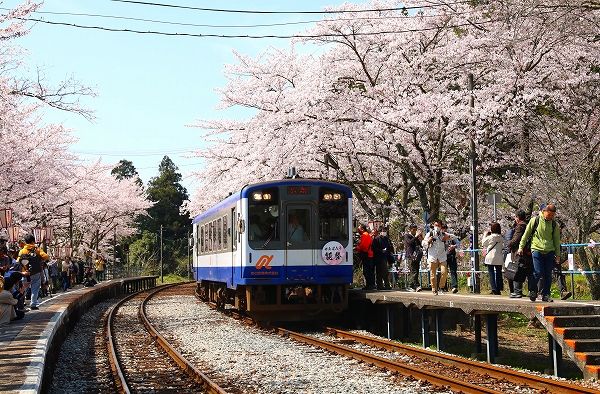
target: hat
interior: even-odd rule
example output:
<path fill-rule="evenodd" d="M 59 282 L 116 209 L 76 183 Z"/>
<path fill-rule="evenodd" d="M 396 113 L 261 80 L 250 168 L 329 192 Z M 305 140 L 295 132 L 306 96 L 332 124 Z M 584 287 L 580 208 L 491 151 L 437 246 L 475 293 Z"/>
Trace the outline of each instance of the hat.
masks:
<path fill-rule="evenodd" d="M 543 203 L 539 206 L 539 210 L 541 211 L 545 209 L 547 205 L 547 203 Z"/>
<path fill-rule="evenodd" d="M 410 224 L 409 227 L 410 229 L 415 228 L 417 228 L 417 225 L 413 223 L 414 224 Z"/>
<path fill-rule="evenodd" d="M 5 275 L 4 280 L 4 289 L 8 291 L 9 290 L 19 281 L 11 276 L 7 277 Z"/>
<path fill-rule="evenodd" d="M 5 281 L 7 278 L 11 278 L 15 280 L 15 282 L 21 280 L 23 277 L 22 273 L 18 271 L 9 271 L 4 275 Z"/>

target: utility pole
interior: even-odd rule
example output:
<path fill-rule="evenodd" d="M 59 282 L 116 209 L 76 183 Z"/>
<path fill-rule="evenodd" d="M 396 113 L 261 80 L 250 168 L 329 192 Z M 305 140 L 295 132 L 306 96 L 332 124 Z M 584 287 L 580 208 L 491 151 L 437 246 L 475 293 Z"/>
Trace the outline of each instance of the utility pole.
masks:
<path fill-rule="evenodd" d="M 477 249 L 479 244 L 478 237 L 477 189 L 476 176 L 476 164 L 477 154 L 474 140 L 475 138 L 474 134 L 475 130 L 471 130 L 470 149 L 470 161 L 471 183 L 471 203 L 472 225 L 472 250 Z M 472 278 L 473 282 L 473 287 L 474 293 L 480 293 L 480 284 L 478 276 L 479 268 L 479 254 L 473 250 L 472 255 L 472 259 L 474 270 Z M 469 102 L 469 106 L 472 110 L 474 107 L 474 98 L 473 91 L 474 89 L 473 74 L 469 72 L 468 77 L 468 88 L 470 92 Z"/>
<path fill-rule="evenodd" d="M 163 226 L 161 223 L 160 232 L 160 269 L 161 283 L 164 283 L 163 268 Z"/>

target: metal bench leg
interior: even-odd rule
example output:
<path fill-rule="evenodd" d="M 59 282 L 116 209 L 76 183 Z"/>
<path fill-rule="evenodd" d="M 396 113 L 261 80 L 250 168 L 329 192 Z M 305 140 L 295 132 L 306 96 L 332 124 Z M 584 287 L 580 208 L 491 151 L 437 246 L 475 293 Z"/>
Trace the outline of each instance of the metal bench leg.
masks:
<path fill-rule="evenodd" d="M 427 309 L 423 309 L 422 312 L 422 327 L 423 347 L 427 349 L 430 345 L 429 336 L 429 312 Z"/>
<path fill-rule="evenodd" d="M 486 323 L 487 346 L 487 361 L 494 364 L 497 353 L 498 345 L 497 322 L 497 314 L 490 314 L 486 316 Z"/>

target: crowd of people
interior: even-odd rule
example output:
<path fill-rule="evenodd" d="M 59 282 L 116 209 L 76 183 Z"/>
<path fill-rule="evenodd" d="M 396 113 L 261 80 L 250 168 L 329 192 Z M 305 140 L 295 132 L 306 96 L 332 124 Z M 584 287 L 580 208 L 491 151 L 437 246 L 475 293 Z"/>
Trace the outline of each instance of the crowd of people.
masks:
<path fill-rule="evenodd" d="M 509 298 L 522 298 L 524 282 L 527 281 L 528 296 L 531 301 L 552 302 L 550 291 L 553 275 L 556 280 L 561 299 L 565 300 L 572 295 L 567 289 L 566 282 L 561 266 L 560 238 L 564 225 L 555 221 L 556 206 L 552 204 L 542 204 L 538 213 L 533 215 L 527 222 L 525 212 L 520 210 L 515 213 L 513 221 L 503 237 L 500 223 L 492 222 L 488 231 L 483 232 L 480 244 L 484 252 L 483 263 L 487 269 L 490 285 L 490 294 L 499 296 L 504 289 L 504 268 L 512 261 L 518 261 L 522 269 L 527 271 L 522 281 L 508 280 Z M 451 292 L 458 293 L 458 261 L 456 253 L 460 248 L 460 241 L 457 236 L 448 231 L 448 226 L 436 219 L 427 233 L 420 232 L 415 224 L 409 225 L 403 239 L 404 252 L 403 257 L 409 270 L 406 282 L 406 290 L 413 292 L 422 292 L 421 264 L 425 262 L 429 271 L 428 280 L 434 295 Z M 387 236 L 387 226 L 370 231 L 367 225 L 359 225 L 360 242 L 356 248 L 362 265 L 365 282 L 364 290 L 382 290 L 391 288 L 389 280 L 389 269 L 395 262 L 394 246 Z"/>
<path fill-rule="evenodd" d="M 40 298 L 49 297 L 61 290 L 65 292 L 76 285 L 93 286 L 104 279 L 105 261 L 100 255 L 96 260 L 94 266 L 86 266 L 82 260 L 75 262 L 68 256 L 63 259 L 55 256 L 50 256 L 41 248 L 35 245 L 35 239 L 32 235 L 28 235 L 19 244 L 19 250 L 8 250 L 5 238 L 0 240 L 0 326 L 7 324 L 12 321 L 22 319 L 27 311 L 40 309 Z"/>

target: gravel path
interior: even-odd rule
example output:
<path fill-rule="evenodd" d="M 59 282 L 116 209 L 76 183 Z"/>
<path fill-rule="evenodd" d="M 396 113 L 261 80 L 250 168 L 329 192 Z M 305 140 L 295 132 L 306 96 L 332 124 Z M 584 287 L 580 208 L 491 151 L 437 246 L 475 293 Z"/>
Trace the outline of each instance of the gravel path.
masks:
<path fill-rule="evenodd" d="M 108 311 L 117 300 L 111 299 L 95 305 L 83 315 L 63 344 L 52 378 L 48 393 L 53 394 L 92 393 L 114 393 L 118 391 L 114 382 L 107 352 L 107 337 L 105 329 Z"/>
<path fill-rule="evenodd" d="M 407 381 L 373 367 L 305 345 L 300 344 L 292 340 L 267 334 L 260 330 L 229 318 L 199 302 L 192 296 L 178 295 L 152 300 L 148 308 L 149 317 L 165 337 L 179 344 L 181 353 L 208 375 L 216 375 L 232 382 L 245 393 L 326 393 L 330 394 L 363 393 L 447 393 L 421 386 L 419 381 Z"/>

